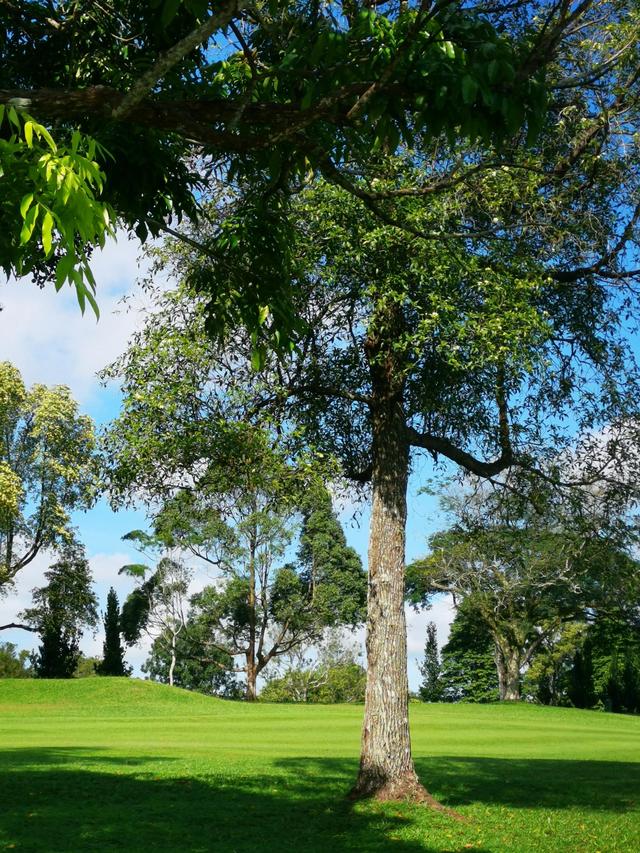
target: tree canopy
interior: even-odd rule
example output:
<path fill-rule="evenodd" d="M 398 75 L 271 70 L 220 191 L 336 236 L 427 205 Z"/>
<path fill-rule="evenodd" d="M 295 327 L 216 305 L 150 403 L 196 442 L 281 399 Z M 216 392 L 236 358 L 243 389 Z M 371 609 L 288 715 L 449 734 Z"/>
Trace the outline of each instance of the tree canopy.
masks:
<path fill-rule="evenodd" d="M 525 126 L 532 141 L 543 122 L 553 85 L 565 91 L 604 80 L 619 85 L 633 59 L 636 10 L 631 0 L 564 2 L 516 2 L 491 6 L 442 0 L 438 2 L 335 3 L 227 0 L 223 5 L 194 0 L 135 3 L 119 0 L 100 5 L 84 0 L 69 3 L 3 0 L 0 9 L 3 37 L 0 47 L 0 106 L 4 107 L 1 158 L 4 173 L 0 261 L 8 272 L 42 272 L 55 267 L 57 284 L 72 280 L 82 301 L 92 298 L 93 282 L 87 271 L 87 247 L 102 242 L 117 220 L 144 238 L 185 215 L 197 217 L 199 195 L 217 176 L 248 189 L 244 207 L 219 234 L 219 249 L 245 239 L 255 243 L 255 261 L 240 293 L 229 291 L 229 312 L 260 331 L 262 310 L 268 306 L 283 337 L 290 335 L 293 318 L 286 299 L 290 266 L 285 216 L 288 193 L 313 173 L 342 185 L 374 207 L 376 192 L 354 180 L 351 169 L 369 161 L 373 152 L 416 145 L 424 154 L 444 130 L 450 137 L 502 141 Z M 612 109 L 593 98 L 595 128 Z M 422 187 L 426 192 L 440 190 L 440 177 Z M 450 163 L 451 178 L 457 182 L 457 163 Z"/>
<path fill-rule="evenodd" d="M 0 370 L 0 588 L 11 583 L 16 574 L 33 560 L 40 551 L 73 542 L 73 534 L 70 525 L 70 513 L 75 510 L 87 508 L 94 498 L 96 489 L 95 440 L 93 424 L 89 417 L 80 414 L 68 388 L 62 386 L 48 387 L 38 384 L 26 390 L 19 371 L 8 362 L 1 362 Z"/>
<path fill-rule="evenodd" d="M 486 489 L 475 496 L 467 494 L 448 499 L 446 505 L 453 516 L 452 527 L 429 537 L 430 553 L 407 568 L 407 587 L 412 601 L 428 601 L 433 594 L 450 593 L 457 605 L 465 604 L 467 614 L 483 625 L 494 644 L 501 699 L 519 700 L 522 674 L 545 642 L 555 638 L 565 623 L 592 620 L 597 612 L 635 615 L 638 590 L 638 563 L 632 556 L 635 540 L 633 535 L 623 546 L 619 540 L 608 538 L 606 526 L 593 517 L 589 528 L 575 521 L 572 526 L 548 504 L 544 513 L 534 505 L 490 493 Z"/>

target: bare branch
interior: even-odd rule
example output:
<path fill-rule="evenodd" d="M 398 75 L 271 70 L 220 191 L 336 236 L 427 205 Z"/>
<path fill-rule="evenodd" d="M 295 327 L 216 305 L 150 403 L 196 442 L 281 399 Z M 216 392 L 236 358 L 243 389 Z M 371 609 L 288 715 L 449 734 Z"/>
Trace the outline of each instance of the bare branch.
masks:
<path fill-rule="evenodd" d="M 19 629 L 27 631 L 34 633 L 38 633 L 37 629 L 31 626 L 25 624 L 19 623 L 9 623 L 4 625 L 0 625 L 0 631 L 14 629 Z"/>

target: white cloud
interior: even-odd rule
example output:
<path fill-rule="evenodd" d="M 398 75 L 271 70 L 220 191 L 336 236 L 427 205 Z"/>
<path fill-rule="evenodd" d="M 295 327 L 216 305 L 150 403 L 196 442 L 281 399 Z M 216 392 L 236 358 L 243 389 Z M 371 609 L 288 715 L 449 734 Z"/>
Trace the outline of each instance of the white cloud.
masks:
<path fill-rule="evenodd" d="M 8 359 L 20 369 L 26 383 L 67 384 L 82 405 L 92 402 L 100 387 L 95 374 L 124 351 L 127 342 L 136 326 L 138 316 L 135 310 L 127 311 L 120 303 L 123 296 L 132 291 L 135 281 L 142 271 L 137 262 L 141 249 L 139 241 L 127 239 L 126 234 L 120 233 L 117 241 L 110 241 L 102 251 L 96 251 L 92 258 L 92 267 L 97 283 L 97 299 L 101 314 L 98 322 L 89 306 L 82 316 L 73 290 L 66 285 L 58 294 L 51 284 L 40 290 L 28 279 L 11 280 L 0 287 L 0 359 Z"/>

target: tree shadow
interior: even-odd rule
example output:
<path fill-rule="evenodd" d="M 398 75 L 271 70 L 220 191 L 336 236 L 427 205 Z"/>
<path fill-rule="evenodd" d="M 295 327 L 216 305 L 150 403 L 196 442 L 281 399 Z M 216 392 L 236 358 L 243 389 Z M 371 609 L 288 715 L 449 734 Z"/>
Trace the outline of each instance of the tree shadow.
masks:
<path fill-rule="evenodd" d="M 428 790 L 443 804 L 454 809 L 476 803 L 517 808 L 587 809 L 597 811 L 626 812 L 640 806 L 640 762 L 601 761 L 550 759 L 534 759 L 436 756 L 432 758 L 416 758 L 415 763 L 420 779 Z M 310 757 L 299 759 L 281 759 L 274 765 L 287 770 L 298 780 L 323 778 L 333 791 L 341 788 L 346 791 L 355 777 L 357 765 L 347 760 Z"/>
<path fill-rule="evenodd" d="M 434 794 L 440 797 L 453 808 L 477 802 L 489 805 L 501 805 L 516 808 L 547 808 L 560 809 L 587 808 L 594 811 L 626 812 L 640 805 L 640 762 L 583 760 L 496 758 L 474 757 L 439 757 L 416 759 L 416 768 L 421 778 Z"/>
<path fill-rule="evenodd" d="M 393 849 L 403 853 L 445 853 L 463 850 L 460 823 L 450 847 L 432 846 L 451 827 L 451 818 L 419 807 L 387 805 L 354 806 L 345 796 L 356 774 L 357 760 L 334 758 L 286 758 L 272 763 L 263 771 L 216 768 L 215 776 L 205 768 L 196 776 L 182 776 L 183 761 L 166 756 L 120 757 L 93 748 L 10 749 L 0 753 L 0 849 L 37 853 L 67 853 L 114 850 L 171 853 L 302 853 L 353 851 L 380 853 Z M 439 757 L 416 760 L 420 776 L 431 792 L 447 806 L 457 808 L 476 803 L 522 809 L 544 808 L 569 809 L 576 807 L 618 813 L 631 810 L 640 800 L 640 764 L 624 762 Z"/>
<path fill-rule="evenodd" d="M 428 853 L 430 849 L 419 841 L 405 840 L 397 835 L 413 820 L 406 810 L 354 808 L 335 784 L 356 771 L 354 762 L 343 762 L 337 775 L 329 767 L 327 777 L 296 773 L 297 766 L 240 776 L 235 770 L 225 777 L 224 770 L 211 777 L 179 777 L 181 761 L 172 775 L 171 758 L 153 756 L 139 760 L 103 755 L 98 750 L 60 749 L 17 749 L 0 752 L 0 849 L 37 853 L 68 853 L 113 850 L 162 853 L 272 853 L 310 851 L 386 851 L 393 848 L 401 853 Z M 147 772 L 159 761 L 158 776 Z"/>

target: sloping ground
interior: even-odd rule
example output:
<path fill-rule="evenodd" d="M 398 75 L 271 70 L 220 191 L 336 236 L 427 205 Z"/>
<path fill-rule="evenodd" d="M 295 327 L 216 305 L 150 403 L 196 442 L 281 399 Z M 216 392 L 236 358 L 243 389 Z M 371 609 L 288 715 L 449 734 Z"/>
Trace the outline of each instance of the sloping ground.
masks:
<path fill-rule="evenodd" d="M 417 768 L 428 787 L 439 799 L 465 816 L 463 823 L 412 805 L 351 804 L 344 797 L 356 773 L 362 707 L 250 705 L 213 699 L 133 679 L 95 679 L 71 681 L 0 681 L 0 850 L 39 851 L 180 851 L 186 853 L 279 853 L 283 851 L 399 851 L 407 853 L 475 850 L 520 853 L 555 851 L 636 853 L 640 848 L 640 718 L 528 706 L 412 705 L 412 727 Z"/>
<path fill-rule="evenodd" d="M 179 689 L 169 689 L 164 685 L 138 679 L 102 677 L 64 680 L 12 679 L 0 679 L 0 715 L 11 714 L 24 714 L 27 708 L 83 715 L 99 715 L 116 713 L 157 714 L 175 710 L 195 714 L 201 713 L 206 714 L 215 713 L 222 700 L 209 697 Z"/>

